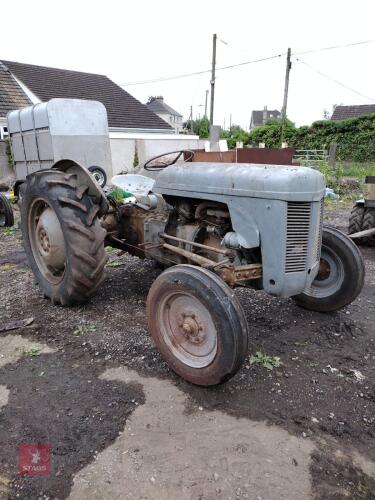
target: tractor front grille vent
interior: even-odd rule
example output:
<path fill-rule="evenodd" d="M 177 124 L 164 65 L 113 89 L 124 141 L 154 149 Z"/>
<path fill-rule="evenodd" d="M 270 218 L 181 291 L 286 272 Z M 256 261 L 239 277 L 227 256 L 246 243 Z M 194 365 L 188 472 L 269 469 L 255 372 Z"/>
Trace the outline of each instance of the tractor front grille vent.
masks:
<path fill-rule="evenodd" d="M 288 273 L 305 271 L 306 265 L 308 254 L 309 235 L 311 214 L 311 203 L 307 202 L 288 202 L 287 215 L 287 232 L 286 251 L 285 272 Z"/>
<path fill-rule="evenodd" d="M 314 245 L 314 252 L 313 254 L 316 261 L 320 260 L 321 247 L 322 239 L 323 221 L 324 203 L 324 199 L 323 197 L 320 203 L 318 224 L 319 230 L 315 238 Z"/>

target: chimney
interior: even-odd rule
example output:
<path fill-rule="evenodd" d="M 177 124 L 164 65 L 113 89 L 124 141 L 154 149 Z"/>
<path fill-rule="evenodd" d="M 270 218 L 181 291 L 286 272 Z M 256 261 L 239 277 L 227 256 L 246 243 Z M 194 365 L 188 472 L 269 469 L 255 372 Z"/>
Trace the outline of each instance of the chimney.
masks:
<path fill-rule="evenodd" d="M 263 115 L 263 124 L 265 124 L 267 120 L 267 106 L 264 106 Z"/>

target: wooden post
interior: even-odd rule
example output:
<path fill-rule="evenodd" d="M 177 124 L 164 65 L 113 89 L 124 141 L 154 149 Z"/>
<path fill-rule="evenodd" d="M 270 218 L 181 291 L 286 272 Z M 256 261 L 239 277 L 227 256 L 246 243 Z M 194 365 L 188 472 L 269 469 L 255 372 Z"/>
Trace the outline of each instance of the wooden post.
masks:
<path fill-rule="evenodd" d="M 336 164 L 336 156 L 337 144 L 336 142 L 332 142 L 329 147 L 328 156 L 328 164 L 333 168 L 335 168 Z"/>

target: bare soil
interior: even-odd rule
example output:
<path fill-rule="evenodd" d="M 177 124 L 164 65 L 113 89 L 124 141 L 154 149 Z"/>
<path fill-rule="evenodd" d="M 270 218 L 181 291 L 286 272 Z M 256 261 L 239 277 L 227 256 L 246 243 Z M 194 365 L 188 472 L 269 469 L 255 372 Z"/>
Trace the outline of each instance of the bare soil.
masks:
<path fill-rule="evenodd" d="M 15 320 L 33 317 L 34 321 L 29 326 L 0 333 L 0 384 L 6 388 L 0 394 L 0 498 L 65 498 L 70 496 L 75 479 L 85 467 L 91 467 L 100 456 L 116 444 L 119 435 L 147 400 L 143 380 L 158 381 L 169 384 L 171 396 L 176 391 L 184 396 L 182 402 L 187 420 L 202 410 L 205 417 L 221 415 L 244 424 L 264 423 L 271 429 L 280 430 L 300 442 L 312 443 L 313 451 L 309 452 L 308 470 L 311 492 L 284 496 L 264 490 L 264 486 L 247 490 L 246 484 L 229 494 L 232 480 L 208 495 L 193 488 L 182 498 L 297 498 L 336 499 L 344 498 L 375 499 L 375 349 L 375 248 L 361 248 L 366 264 L 366 282 L 360 297 L 344 310 L 333 314 L 314 313 L 298 308 L 293 301 L 271 297 L 262 292 L 240 289 L 236 292 L 244 308 L 250 327 L 249 357 L 257 351 L 280 358 L 283 365 L 272 370 L 247 362 L 232 380 L 220 387 L 206 389 L 190 385 L 172 373 L 155 350 L 147 332 L 145 305 L 148 289 L 160 271 L 154 263 L 111 251 L 106 280 L 96 296 L 85 306 L 66 308 L 54 306 L 44 298 L 28 268 L 19 230 L 0 229 L 0 326 Z M 23 476 L 18 474 L 17 448 L 21 443 L 38 443 L 50 444 L 52 456 L 52 473 L 48 476 Z M 325 216 L 326 222 L 345 231 L 349 212 L 347 205 L 330 204 Z M 26 347 L 14 359 L 1 350 L 13 337 L 24 341 Z M 127 381 L 102 375 L 123 367 L 142 378 Z M 168 498 L 160 494 L 138 494 L 134 492 L 121 498 Z M 101 498 L 84 489 L 71 498 Z M 283 477 L 281 466 L 274 462 L 275 477 Z M 146 458 L 139 458 L 141 469 L 147 470 Z M 247 461 L 251 461 L 251 442 L 246 452 Z M 298 460 L 293 457 L 296 473 L 298 477 Z M 210 429 L 207 419 L 205 432 L 209 437 Z M 108 494 L 107 498 L 117 498 L 116 493 Z"/>

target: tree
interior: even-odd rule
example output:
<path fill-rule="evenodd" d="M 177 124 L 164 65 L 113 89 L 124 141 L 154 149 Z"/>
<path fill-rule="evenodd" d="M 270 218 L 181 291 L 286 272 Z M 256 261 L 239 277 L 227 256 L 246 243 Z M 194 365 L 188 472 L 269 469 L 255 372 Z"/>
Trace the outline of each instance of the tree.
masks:
<path fill-rule="evenodd" d="M 221 138 L 227 140 L 229 150 L 230 149 L 234 149 L 237 142 L 242 142 L 244 146 L 249 144 L 249 133 L 247 132 L 238 125 L 232 125 L 230 130 L 223 130 L 221 133 Z"/>
<path fill-rule="evenodd" d="M 260 142 L 261 143 L 265 143 L 265 146 L 269 148 L 276 148 L 280 147 L 281 141 L 281 137 L 282 121 L 278 119 L 270 119 L 262 126 L 257 127 L 250 132 L 249 137 L 249 143 L 254 146 L 258 146 Z M 286 118 L 285 124 L 284 135 L 284 140 L 288 142 L 292 139 L 295 133 L 296 129 L 295 124 Z"/>
<path fill-rule="evenodd" d="M 193 132 L 194 134 L 199 135 L 200 138 L 208 138 L 209 136 L 209 123 L 208 118 L 204 117 L 200 119 L 193 120 L 192 124 Z M 191 121 L 189 120 L 182 125 L 186 129 L 191 130 Z"/>

